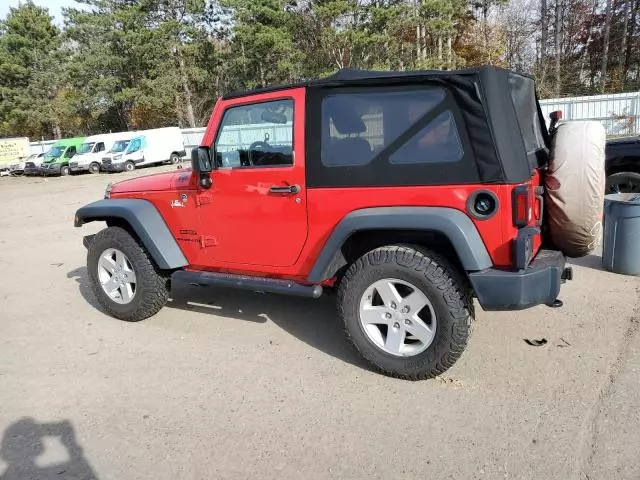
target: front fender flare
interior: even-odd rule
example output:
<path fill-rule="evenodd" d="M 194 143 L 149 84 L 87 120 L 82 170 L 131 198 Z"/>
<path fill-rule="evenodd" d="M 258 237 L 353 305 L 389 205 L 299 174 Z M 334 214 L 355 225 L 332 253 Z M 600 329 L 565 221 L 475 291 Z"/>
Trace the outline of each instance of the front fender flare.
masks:
<path fill-rule="evenodd" d="M 146 248 L 159 268 L 167 270 L 179 268 L 186 266 L 188 262 L 161 215 L 153 204 L 147 200 L 137 199 L 104 199 L 89 204 L 77 210 L 74 223 L 75 227 L 79 227 L 86 223 L 94 221 L 105 221 L 115 218 L 124 220 L 128 223 Z"/>
<path fill-rule="evenodd" d="M 343 218 L 330 235 L 315 263 L 307 279 L 309 282 L 316 283 L 329 279 L 334 275 L 339 267 L 336 263 L 335 258 L 345 241 L 355 232 L 369 230 L 389 229 L 439 232 L 447 237 L 458 255 L 463 268 L 467 271 L 477 271 L 490 268 L 493 264 L 483 241 L 471 219 L 464 213 L 456 209 L 440 207 L 378 207 L 362 209 L 352 212 Z"/>

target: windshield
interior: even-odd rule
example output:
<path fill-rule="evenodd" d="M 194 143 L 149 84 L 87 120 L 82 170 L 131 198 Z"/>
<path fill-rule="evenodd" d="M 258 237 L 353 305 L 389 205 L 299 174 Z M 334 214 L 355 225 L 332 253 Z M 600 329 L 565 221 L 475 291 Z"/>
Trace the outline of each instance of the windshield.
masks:
<path fill-rule="evenodd" d="M 130 140 L 119 140 L 121 141 L 116 141 L 110 151 L 110 152 L 114 153 L 123 152 L 126 148 L 130 142 Z"/>
<path fill-rule="evenodd" d="M 48 159 L 52 159 L 60 157 L 64 152 L 66 148 L 66 146 L 54 146 L 50 148 L 50 150 L 45 153 L 45 157 Z"/>
<path fill-rule="evenodd" d="M 89 153 L 92 149 L 95 144 L 95 142 L 87 142 L 89 143 L 85 143 L 81 144 L 78 150 L 77 154 L 82 154 Z"/>

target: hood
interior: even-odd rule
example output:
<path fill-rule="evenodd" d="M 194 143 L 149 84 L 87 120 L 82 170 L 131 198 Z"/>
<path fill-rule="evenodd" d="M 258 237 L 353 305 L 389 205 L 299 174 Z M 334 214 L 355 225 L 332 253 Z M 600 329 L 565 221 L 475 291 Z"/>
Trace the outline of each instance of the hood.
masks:
<path fill-rule="evenodd" d="M 179 170 L 149 175 L 123 181 L 113 184 L 111 192 L 115 194 L 131 192 L 156 191 L 169 190 L 179 187 L 185 187 L 191 183 L 191 169 L 181 169 Z"/>

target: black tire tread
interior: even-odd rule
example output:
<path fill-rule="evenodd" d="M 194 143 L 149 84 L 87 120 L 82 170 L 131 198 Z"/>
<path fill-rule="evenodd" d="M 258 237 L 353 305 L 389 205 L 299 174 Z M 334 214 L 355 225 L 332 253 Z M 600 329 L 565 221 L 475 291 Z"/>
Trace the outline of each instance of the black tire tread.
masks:
<path fill-rule="evenodd" d="M 170 273 L 158 268 L 143 245 L 123 228 L 113 226 L 105 229 L 96 234 L 90 245 L 87 257 L 87 262 L 91 286 L 94 294 L 100 304 L 109 315 L 124 321 L 135 322 L 143 320 L 156 314 L 168 301 L 170 288 Z M 114 303 L 108 299 L 100 286 L 92 264 L 94 255 L 100 255 L 105 248 L 121 246 L 135 268 L 138 281 L 138 289 L 135 294 L 141 293 L 142 301 L 136 303 L 135 308 L 129 312 L 123 313 L 114 308 Z"/>
<path fill-rule="evenodd" d="M 419 372 L 407 371 L 393 371 L 383 368 L 361 348 L 351 335 L 345 321 L 344 327 L 347 338 L 364 358 L 377 369 L 388 376 L 410 380 L 423 380 L 436 377 L 450 368 L 461 356 L 467 345 L 473 329 L 474 310 L 471 290 L 468 285 L 468 280 L 443 256 L 422 246 L 412 245 L 390 245 L 377 248 L 362 256 L 351 265 L 340 282 L 337 303 L 340 317 L 345 320 L 345 299 L 351 290 L 351 285 L 363 270 L 386 264 L 394 263 L 419 273 L 433 285 L 439 289 L 446 304 L 451 318 L 448 347 L 443 355 L 436 359 L 431 355 L 427 364 Z M 443 322 L 438 322 L 439 329 Z"/>

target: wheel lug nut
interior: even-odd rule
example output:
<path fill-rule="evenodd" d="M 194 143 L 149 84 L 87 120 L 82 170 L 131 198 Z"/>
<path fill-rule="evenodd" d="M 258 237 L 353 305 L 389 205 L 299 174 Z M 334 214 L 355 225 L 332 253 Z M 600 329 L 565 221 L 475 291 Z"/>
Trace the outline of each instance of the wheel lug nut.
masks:
<path fill-rule="evenodd" d="M 400 328 L 400 324 L 397 322 L 395 323 L 394 323 L 393 327 L 397 329 Z"/>
<path fill-rule="evenodd" d="M 411 310 L 410 309 L 408 306 L 405 306 L 404 308 L 403 306 L 402 313 L 407 313 Z"/>
<path fill-rule="evenodd" d="M 411 325 L 412 323 L 409 319 L 405 319 L 404 322 L 407 325 Z"/>
<path fill-rule="evenodd" d="M 393 316 L 389 313 L 386 313 L 385 316 L 386 319 L 391 319 L 392 317 Z"/>
<path fill-rule="evenodd" d="M 391 305 L 390 305 L 392 309 L 396 309 L 397 306 L 395 302 L 391 302 Z"/>

